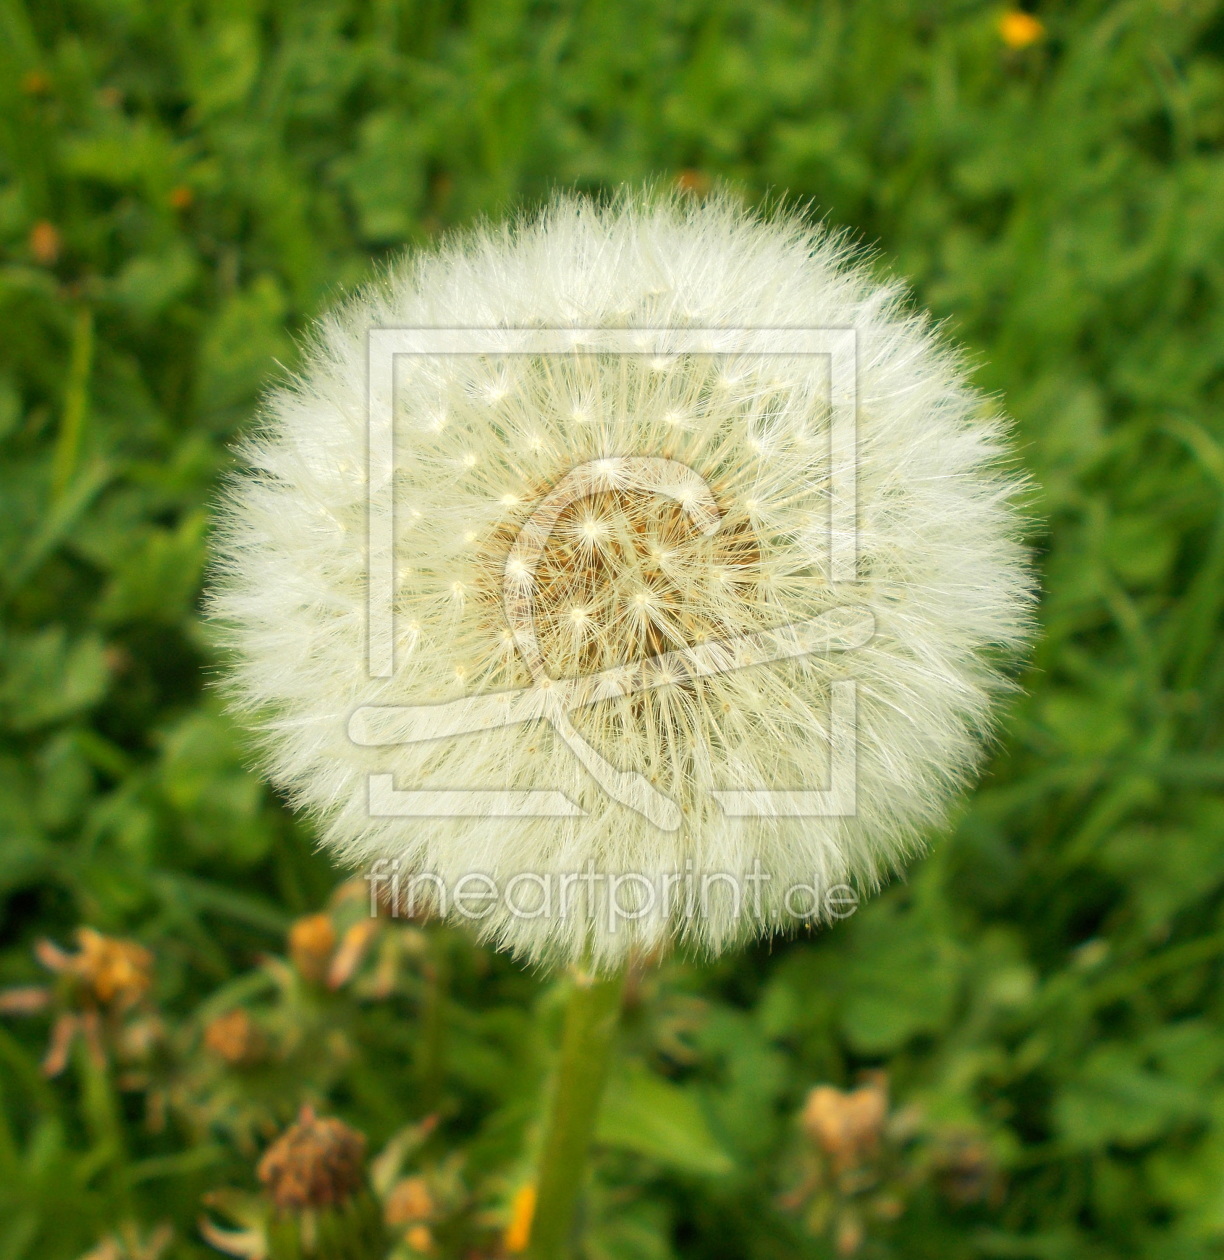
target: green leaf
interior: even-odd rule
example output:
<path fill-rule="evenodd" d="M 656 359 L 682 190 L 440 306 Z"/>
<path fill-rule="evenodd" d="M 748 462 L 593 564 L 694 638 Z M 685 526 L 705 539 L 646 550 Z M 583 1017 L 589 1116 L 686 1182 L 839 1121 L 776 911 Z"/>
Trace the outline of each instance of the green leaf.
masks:
<path fill-rule="evenodd" d="M 711 1132 L 701 1101 L 693 1090 L 670 1082 L 634 1064 L 614 1074 L 608 1085 L 595 1135 L 600 1143 L 639 1154 L 678 1171 L 711 1175 L 724 1175 L 734 1168 L 732 1158 L 721 1148 Z"/>
<path fill-rule="evenodd" d="M 16 757 L 0 754 L 0 891 L 6 892 L 29 884 L 43 876 L 50 863 L 53 851 L 42 835 L 36 817 L 34 800 L 35 787 L 26 769 Z"/>
<path fill-rule="evenodd" d="M 1094 1049 L 1055 1102 L 1054 1113 L 1057 1127 L 1065 1142 L 1075 1148 L 1090 1149 L 1112 1144 L 1132 1147 L 1147 1142 L 1173 1126 L 1202 1115 L 1206 1100 L 1198 1090 L 1146 1067 L 1133 1046 L 1110 1044 Z"/>
<path fill-rule="evenodd" d="M 206 331 L 201 348 L 197 384 L 198 403 L 202 414 L 216 424 L 217 417 L 227 421 L 234 407 L 252 405 L 262 384 L 277 368 L 278 361 L 287 362 L 293 348 L 284 328 L 288 300 L 274 275 L 265 273 L 256 278 L 247 289 L 234 295 L 222 306 Z"/>
<path fill-rule="evenodd" d="M 126 264 L 115 281 L 113 297 L 142 318 L 152 318 L 188 290 L 196 278 L 198 269 L 196 255 L 185 242 L 177 241 L 159 253 L 136 255 Z"/>
<path fill-rule="evenodd" d="M 402 241 L 410 235 L 425 188 L 425 175 L 419 126 L 411 117 L 399 111 L 386 111 L 369 115 L 362 123 L 357 151 L 340 159 L 335 168 L 336 179 L 346 190 L 358 212 L 363 236 L 372 241 Z"/>
<path fill-rule="evenodd" d="M 224 716 L 210 709 L 193 712 L 165 733 L 160 771 L 161 790 L 180 817 L 182 828 L 192 848 L 201 855 L 226 855 L 245 864 L 257 861 L 265 855 L 271 838 L 260 819 L 264 789 L 259 779 L 247 770 L 234 727 Z"/>
<path fill-rule="evenodd" d="M 214 26 L 197 30 L 187 44 L 187 80 L 198 116 L 207 117 L 241 104 L 254 86 L 259 69 L 260 47 L 257 28 L 251 19 L 234 16 L 219 22 Z"/>
<path fill-rule="evenodd" d="M 25 731 L 49 725 L 95 705 L 106 694 L 111 678 L 105 645 L 99 635 L 91 634 L 72 640 L 64 626 L 52 626 L 38 633 L 11 636 L 6 643 L 0 686 L 0 710 L 14 729 Z"/>
<path fill-rule="evenodd" d="M 929 915 L 899 910 L 886 903 L 879 903 L 860 913 L 852 926 L 850 951 L 837 978 L 840 998 L 839 1022 L 845 1037 L 856 1050 L 872 1054 L 894 1050 L 916 1035 L 939 1032 L 949 1018 L 958 987 L 959 967 L 955 949 L 941 931 L 942 924 Z"/>
<path fill-rule="evenodd" d="M 0 374 L 0 441 L 8 436 L 21 420 L 21 399 L 17 389 L 12 380 L 7 374 Z"/>
<path fill-rule="evenodd" d="M 116 570 L 97 608 L 98 619 L 106 625 L 141 620 L 164 623 L 176 621 L 186 613 L 197 592 L 204 563 L 207 519 L 202 511 L 191 512 L 173 529 L 146 527 L 142 536 L 127 541 L 137 543 Z"/>

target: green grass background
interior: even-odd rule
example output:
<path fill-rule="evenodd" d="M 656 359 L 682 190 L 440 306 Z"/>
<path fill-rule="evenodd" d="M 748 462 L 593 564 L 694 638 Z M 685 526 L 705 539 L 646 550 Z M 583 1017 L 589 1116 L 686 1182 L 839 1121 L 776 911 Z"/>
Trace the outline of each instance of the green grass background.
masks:
<path fill-rule="evenodd" d="M 832 1256 L 775 1205 L 795 1111 L 812 1083 L 851 1084 L 862 1067 L 886 1066 L 897 1098 L 982 1135 L 1007 1181 L 1002 1199 L 960 1208 L 928 1190 L 863 1253 L 904 1257 L 1210 1257 L 1224 1255 L 1224 916 L 1221 608 L 1224 604 L 1224 9 L 1201 1 L 1042 3 L 1045 38 L 1015 51 L 999 38 L 999 7 L 960 0 L 548 2 L 459 0 L 0 0 L 0 984 L 39 981 L 32 943 L 84 924 L 141 939 L 157 954 L 159 1004 L 176 1018 L 280 944 L 289 921 L 321 905 L 335 876 L 270 792 L 248 773 L 235 733 L 204 686 L 214 658 L 197 609 L 212 493 L 263 384 L 295 359 L 295 332 L 385 256 L 481 214 L 500 216 L 561 186 L 593 190 L 688 170 L 732 184 L 751 200 L 786 191 L 857 234 L 973 352 L 979 382 L 1016 416 L 1023 463 L 1037 480 L 1043 633 L 984 783 L 913 872 L 836 930 L 705 966 L 676 965 L 663 983 L 700 1006 L 693 1061 L 676 1078 L 734 1168 L 609 1144 L 600 1173 L 614 1202 L 591 1246 L 610 1258 Z M 194 1230 L 202 1190 L 250 1180 L 250 1161 L 222 1141 L 147 1132 L 131 1099 L 108 1129 L 80 1082 L 39 1077 L 45 1023 L 0 1022 L 0 1260 L 71 1260 L 123 1219 L 175 1224 L 171 1256 L 208 1255 Z M 455 941 L 447 1085 L 455 1113 L 447 1140 L 477 1167 L 511 1167 L 552 1018 L 547 984 Z M 378 1143 L 424 1106 L 410 1071 L 421 1013 L 411 997 L 346 1008 L 355 1054 L 323 1096 Z M 652 1018 L 648 1003 L 628 1037 L 631 1059 Z"/>

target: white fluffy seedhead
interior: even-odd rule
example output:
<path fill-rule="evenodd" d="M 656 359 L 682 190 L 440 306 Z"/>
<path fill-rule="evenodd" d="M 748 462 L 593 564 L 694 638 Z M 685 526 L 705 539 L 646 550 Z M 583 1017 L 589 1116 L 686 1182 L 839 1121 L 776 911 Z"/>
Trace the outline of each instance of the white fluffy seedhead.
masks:
<path fill-rule="evenodd" d="M 604 207 L 569 197 L 514 228 L 476 230 L 414 257 L 319 324 L 296 381 L 272 392 L 222 514 L 212 611 L 229 629 L 231 695 L 258 731 L 268 776 L 318 820 L 325 845 L 347 862 L 380 865 L 385 889 L 474 921 L 485 936 L 531 960 L 588 958 L 601 967 L 677 939 L 717 951 L 736 939 L 834 913 L 827 891 L 844 882 L 870 888 L 914 846 L 977 766 L 1003 659 L 1026 640 L 1031 584 L 1017 533 L 1017 478 L 1005 468 L 1005 428 L 923 317 L 906 312 L 898 285 L 880 285 L 837 238 L 794 217 L 760 218 L 730 202 L 629 194 Z M 596 329 L 564 353 L 420 355 L 398 361 L 393 411 L 394 478 L 373 500 L 394 522 L 393 675 L 372 678 L 368 650 L 370 488 L 367 335 L 371 328 Z M 856 578 L 831 582 L 830 358 L 794 350 L 808 330 L 854 329 L 857 348 Z M 736 816 L 719 794 L 814 792 L 827 786 L 836 752 L 832 692 L 853 682 L 852 792 L 832 814 Z M 475 791 L 563 798 L 569 816 L 455 816 L 455 801 Z M 821 625 L 850 611 L 870 633 L 827 650 L 785 651 L 787 627 Z M 777 329 L 777 353 L 735 353 L 734 330 Z M 597 330 L 644 329 L 641 354 L 606 350 Z M 729 330 L 703 351 L 666 330 Z M 370 808 L 374 780 L 416 806 Z"/>

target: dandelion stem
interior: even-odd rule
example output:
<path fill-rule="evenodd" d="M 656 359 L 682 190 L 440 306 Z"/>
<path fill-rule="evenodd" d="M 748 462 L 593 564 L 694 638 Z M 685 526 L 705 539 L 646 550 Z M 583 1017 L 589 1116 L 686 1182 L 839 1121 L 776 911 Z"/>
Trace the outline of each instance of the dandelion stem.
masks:
<path fill-rule="evenodd" d="M 617 1028 L 625 976 L 623 970 L 611 978 L 600 980 L 583 970 L 575 972 L 565 1016 L 561 1050 L 537 1180 L 537 1198 L 528 1251 L 530 1260 L 566 1260 L 570 1253 L 576 1210 L 585 1177 L 586 1161 L 593 1134 Z"/>

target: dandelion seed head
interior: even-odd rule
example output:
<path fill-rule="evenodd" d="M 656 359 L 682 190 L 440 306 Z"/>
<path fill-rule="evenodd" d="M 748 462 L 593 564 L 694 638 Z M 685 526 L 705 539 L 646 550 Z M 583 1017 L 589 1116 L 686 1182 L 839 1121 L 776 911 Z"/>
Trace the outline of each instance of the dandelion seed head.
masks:
<path fill-rule="evenodd" d="M 794 922 L 784 896 L 795 883 L 872 887 L 915 851 L 980 764 L 1004 670 L 1030 634 L 1031 583 L 1015 503 L 1024 483 L 1010 468 L 1006 425 L 971 387 L 959 359 L 894 284 L 881 285 L 837 236 L 798 218 L 757 216 L 714 194 L 702 200 L 629 193 L 605 207 L 570 196 L 510 230 L 477 229 L 409 259 L 317 325 L 297 380 L 272 392 L 222 513 L 210 606 L 232 648 L 226 686 L 235 707 L 259 734 L 266 773 L 317 821 L 324 844 L 348 863 L 398 860 L 401 881 L 429 871 L 451 890 L 470 871 L 486 872 L 503 890 L 517 874 L 638 873 L 659 887 L 669 872 L 769 873 L 756 917 L 718 901 L 692 915 L 679 903 L 610 925 L 601 900 L 573 902 L 568 915 L 517 916 L 503 898 L 475 928 L 527 960 L 593 958 L 600 966 L 679 940 L 710 952 Z M 393 523 L 397 668 L 389 678 L 369 672 L 367 536 L 365 379 L 369 328 L 582 329 L 558 355 L 457 354 L 422 364 L 398 391 Z M 545 717 L 439 738 L 366 745 L 349 737 L 349 715 L 367 707 L 441 705 L 468 695 L 542 704 L 550 696 L 590 692 L 565 718 L 617 773 L 637 775 L 675 806 L 678 825 L 664 828 L 610 796 Z M 830 368 L 822 355 L 790 354 L 787 329 L 854 329 L 857 341 L 857 578 L 839 586 L 830 579 Z M 732 817 L 712 793 L 824 787 L 830 776 L 832 687 L 852 679 L 857 697 L 855 812 L 838 817 Z M 390 776 L 397 790 L 485 789 L 559 792 L 581 812 L 569 817 L 404 817 L 370 812 L 370 776 Z M 780 659 L 759 638 L 850 605 L 871 613 L 876 632 L 860 649 Z M 735 353 L 734 329 L 778 329 L 777 354 Z M 679 354 L 654 329 L 710 329 L 706 348 Z M 604 350 L 601 330 L 641 329 L 639 354 Z M 696 648 L 736 666 L 704 672 L 690 667 Z M 583 492 L 568 502 L 548 497 L 577 477 Z M 548 529 L 528 525 L 552 502 Z"/>

